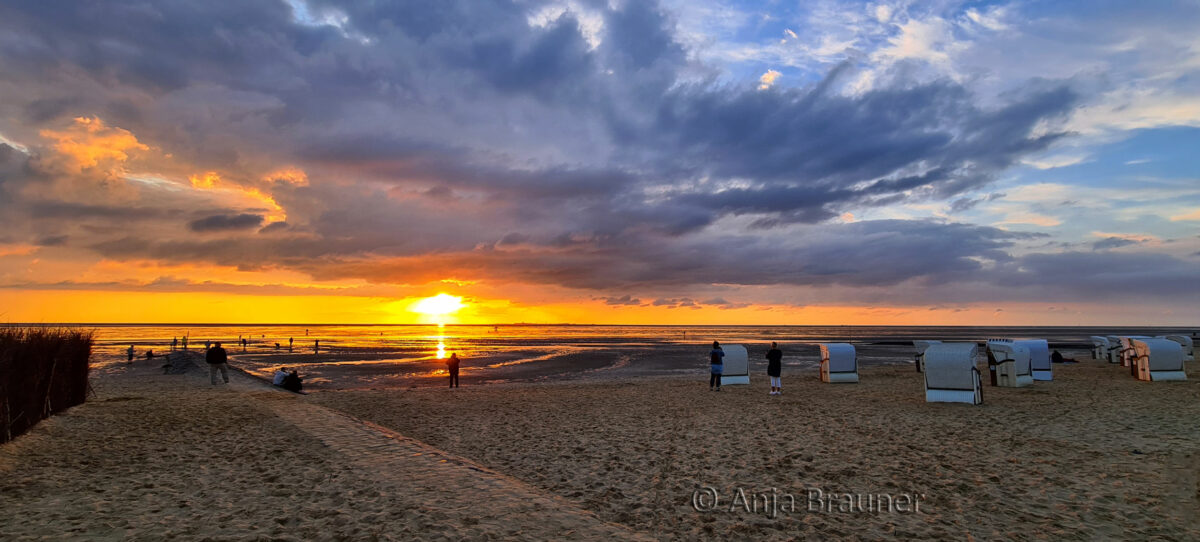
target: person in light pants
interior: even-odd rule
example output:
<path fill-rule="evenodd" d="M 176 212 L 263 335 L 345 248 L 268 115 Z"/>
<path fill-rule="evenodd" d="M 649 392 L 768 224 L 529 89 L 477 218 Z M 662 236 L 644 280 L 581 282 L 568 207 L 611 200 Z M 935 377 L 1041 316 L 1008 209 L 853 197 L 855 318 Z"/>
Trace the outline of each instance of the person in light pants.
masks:
<path fill-rule="evenodd" d="M 206 362 L 208 363 L 210 371 L 210 381 L 214 387 L 217 383 L 217 373 L 219 371 L 225 384 L 229 383 L 227 360 L 227 353 L 222 347 L 220 342 L 216 342 L 212 348 L 207 351 L 206 356 Z"/>
<path fill-rule="evenodd" d="M 770 395 L 781 395 L 782 391 L 781 386 L 781 368 L 782 352 L 777 346 L 777 342 L 771 342 L 771 348 L 766 352 L 766 357 L 768 361 L 767 373 L 770 378 L 770 387 L 771 385 Z"/>

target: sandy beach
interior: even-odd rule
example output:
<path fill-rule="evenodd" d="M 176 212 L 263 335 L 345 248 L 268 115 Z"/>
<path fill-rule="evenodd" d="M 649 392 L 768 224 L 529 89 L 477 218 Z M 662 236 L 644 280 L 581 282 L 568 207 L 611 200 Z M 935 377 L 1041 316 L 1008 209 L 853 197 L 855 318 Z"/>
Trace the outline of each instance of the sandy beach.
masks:
<path fill-rule="evenodd" d="M 277 391 L 244 374 L 235 374 L 233 385 L 212 387 L 202 370 L 167 376 L 145 363 L 103 371 L 94 378 L 97 396 L 0 449 L 0 538 L 17 540 L 98 538 L 243 540 L 652 538 L 665 540 L 833 538 L 1011 539 L 1199 538 L 1200 381 L 1149 383 L 1135 381 L 1121 367 L 1087 361 L 1056 367 L 1055 380 L 1022 389 L 985 388 L 983 406 L 925 404 L 920 376 L 909 366 L 867 366 L 858 385 L 821 384 L 814 370 L 784 372 L 784 396 L 768 397 L 766 377 L 713 394 L 702 377 L 663 376 L 615 381 L 575 381 L 411 389 L 328 391 L 302 396 Z M 912 500 L 917 507 L 870 507 L 880 495 Z M 739 491 L 748 498 L 775 494 L 775 505 L 738 503 Z M 862 496 L 847 509 L 839 494 Z"/>

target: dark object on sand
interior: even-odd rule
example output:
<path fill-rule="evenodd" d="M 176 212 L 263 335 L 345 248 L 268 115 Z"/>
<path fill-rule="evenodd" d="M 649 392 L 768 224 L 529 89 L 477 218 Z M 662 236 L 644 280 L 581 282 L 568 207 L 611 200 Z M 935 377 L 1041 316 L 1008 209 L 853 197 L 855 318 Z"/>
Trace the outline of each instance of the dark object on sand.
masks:
<path fill-rule="evenodd" d="M 1077 363 L 1077 360 L 1070 358 L 1064 358 L 1058 350 L 1054 350 L 1051 355 L 1051 359 L 1052 363 Z"/>
<path fill-rule="evenodd" d="M 281 383 L 280 387 L 289 391 L 300 393 L 302 389 L 302 380 L 298 375 L 297 371 L 294 370 L 286 376 Z"/>

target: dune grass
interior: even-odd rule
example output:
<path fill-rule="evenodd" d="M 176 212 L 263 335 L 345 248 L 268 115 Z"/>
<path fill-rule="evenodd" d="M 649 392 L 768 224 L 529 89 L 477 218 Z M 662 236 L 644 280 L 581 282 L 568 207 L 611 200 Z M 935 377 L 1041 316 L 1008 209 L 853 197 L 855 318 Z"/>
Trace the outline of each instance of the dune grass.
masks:
<path fill-rule="evenodd" d="M 89 361 L 93 340 L 93 332 L 67 328 L 18 327 L 0 327 L 0 443 L 6 442 L 23 433 L 43 419 L 85 401 L 88 390 Z"/>

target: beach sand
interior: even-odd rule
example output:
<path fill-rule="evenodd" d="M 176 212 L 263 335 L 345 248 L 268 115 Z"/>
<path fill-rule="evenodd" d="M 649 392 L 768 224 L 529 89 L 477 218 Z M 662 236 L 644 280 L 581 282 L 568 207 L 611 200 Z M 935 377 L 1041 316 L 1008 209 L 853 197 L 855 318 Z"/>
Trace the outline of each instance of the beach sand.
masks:
<path fill-rule="evenodd" d="M 141 363 L 115 368 L 96 379 L 97 398 L 39 424 L 29 433 L 0 447 L 0 540 L 392 540 L 602 539 L 639 539 L 638 533 L 603 521 L 569 501 L 408 438 L 305 401 L 306 397 L 275 389 L 241 373 L 232 374 L 232 385 L 210 386 L 205 369 L 179 375 L 162 375 L 157 362 Z"/>
<path fill-rule="evenodd" d="M 453 453 L 460 454 L 569 499 L 603 518 L 664 539 L 785 538 L 791 537 L 873 539 L 887 536 L 951 539 L 1015 539 L 1199 538 L 1200 412 L 1200 382 L 1146 383 L 1133 380 L 1124 368 L 1093 362 L 1055 367 L 1055 380 L 1020 389 L 986 387 L 984 405 L 925 404 L 921 376 L 910 367 L 865 367 L 860 384 L 822 384 L 815 371 L 784 376 L 784 396 L 768 397 L 766 377 L 753 378 L 753 385 L 708 392 L 705 374 L 689 380 L 655 379 L 617 383 L 523 385 L 434 390 L 323 393 L 312 397 L 316 402 L 368 419 Z M 809 489 L 830 493 L 924 495 L 919 513 L 807 512 Z M 798 501 L 795 513 L 753 513 L 732 504 L 740 487 L 745 493 L 792 494 Z M 710 486 L 721 496 L 719 510 L 699 512 L 692 507 L 694 491 Z"/>
<path fill-rule="evenodd" d="M 909 366 L 867 366 L 859 384 L 821 384 L 814 369 L 784 374 L 785 396 L 768 397 L 765 377 L 754 375 L 752 385 L 707 392 L 707 376 L 506 384 L 447 389 L 329 391 L 300 396 L 270 389 L 244 375 L 235 375 L 233 386 L 211 388 L 204 374 L 161 375 L 148 366 L 117 367 L 96 377 L 97 396 L 0 448 L 0 539 L 136 538 L 141 539 L 626 539 L 639 535 L 666 540 L 906 537 L 928 539 L 1200 539 L 1200 381 L 1151 383 L 1137 382 L 1121 367 L 1089 361 L 1055 368 L 1055 380 L 1020 389 L 985 388 L 985 405 L 925 404 L 920 376 Z M 832 493 L 917 495 L 920 512 L 849 510 L 829 497 Z M 775 514 L 732 506 L 738 491 L 778 495 Z M 692 494 L 699 488 L 715 488 L 720 498 L 717 510 L 695 511 Z M 810 511 L 808 498 L 820 489 L 830 510 Z M 794 511 L 787 508 L 786 494 L 797 498 Z"/>

